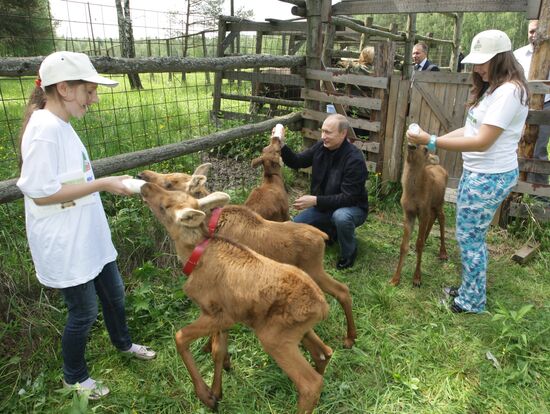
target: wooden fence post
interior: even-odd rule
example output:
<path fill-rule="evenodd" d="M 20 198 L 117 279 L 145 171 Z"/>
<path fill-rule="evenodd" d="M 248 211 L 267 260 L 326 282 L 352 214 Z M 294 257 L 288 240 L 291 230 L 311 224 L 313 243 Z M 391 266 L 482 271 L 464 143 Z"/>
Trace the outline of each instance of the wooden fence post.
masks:
<path fill-rule="evenodd" d="M 323 48 L 323 23 L 327 23 L 330 11 L 331 2 L 327 0 L 306 0 L 307 26 L 308 24 L 306 47 L 306 69 L 321 70 L 323 66 L 321 59 Z M 304 108 L 318 111 L 320 106 L 318 101 L 307 99 L 304 102 Z M 318 80 L 306 79 L 306 88 L 312 90 L 320 91 L 320 83 Z M 318 129 L 318 122 L 311 120 L 304 120 L 304 127 L 313 130 Z M 307 146 L 311 145 L 313 141 L 304 138 L 304 144 Z"/>
<path fill-rule="evenodd" d="M 218 125 L 218 115 L 221 109 L 221 98 L 223 71 L 215 71 L 213 98 L 213 107 L 211 115 L 211 119 Z M 219 57 L 224 57 L 224 42 L 227 28 L 225 19 L 222 17 L 219 18 L 218 29 L 217 49 L 216 56 Z"/>
<path fill-rule="evenodd" d="M 412 13 L 407 15 L 407 39 L 405 45 L 403 68 L 402 72 L 405 78 L 410 78 L 412 74 L 413 70 L 412 56 L 412 52 L 416 39 L 416 13 Z"/>
<path fill-rule="evenodd" d="M 462 33 L 463 17 L 463 13 L 456 13 L 454 16 L 455 22 L 453 34 L 453 44 L 452 53 L 449 65 L 452 72 L 458 72 L 458 59 L 460 51 L 460 41 Z"/>

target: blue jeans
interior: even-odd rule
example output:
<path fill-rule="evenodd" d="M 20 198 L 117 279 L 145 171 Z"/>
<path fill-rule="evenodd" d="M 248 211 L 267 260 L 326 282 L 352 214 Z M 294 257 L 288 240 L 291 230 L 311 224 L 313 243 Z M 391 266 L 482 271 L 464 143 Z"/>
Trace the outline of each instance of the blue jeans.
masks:
<path fill-rule="evenodd" d="M 484 311 L 486 302 L 486 278 L 488 258 L 488 253 L 486 245 L 486 237 L 488 229 L 497 209 L 517 182 L 518 176 L 518 170 L 516 169 L 505 173 L 491 174 L 475 173 L 464 169 L 459 185 L 457 197 L 456 230 L 456 237 L 460 248 L 462 265 L 462 282 L 458 292 L 459 294 L 455 299 L 455 303 L 465 310 L 477 313 Z"/>
<path fill-rule="evenodd" d="M 358 207 L 343 207 L 338 209 L 333 212 L 325 212 L 319 211 L 315 206 L 304 210 L 294 217 L 293 221 L 297 223 L 302 223 L 309 224 L 328 234 L 332 239 L 337 238 L 340 248 L 340 254 L 341 258 L 346 259 L 350 257 L 357 247 L 357 243 L 355 235 L 355 228 L 363 224 L 366 219 L 368 214 L 366 210 Z"/>
<path fill-rule="evenodd" d="M 84 353 L 89 332 L 98 315 L 97 295 L 101 301 L 104 319 L 111 341 L 115 347 L 122 351 L 127 350 L 131 347 L 132 343 L 127 327 L 124 303 L 124 286 L 116 262 L 112 262 L 107 264 L 95 278 L 83 284 L 67 288 L 61 289 L 66 304 L 68 308 L 68 316 L 62 339 L 62 349 L 64 378 L 67 383 L 72 384 L 86 380 L 89 376 Z"/>

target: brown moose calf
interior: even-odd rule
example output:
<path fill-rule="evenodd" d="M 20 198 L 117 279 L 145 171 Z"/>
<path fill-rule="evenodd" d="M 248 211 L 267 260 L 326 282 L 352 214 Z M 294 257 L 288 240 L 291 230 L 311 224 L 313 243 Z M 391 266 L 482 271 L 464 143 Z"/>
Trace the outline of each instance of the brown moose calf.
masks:
<path fill-rule="evenodd" d="M 178 331 L 176 335 L 177 349 L 190 374 L 198 398 L 211 409 L 215 409 L 222 396 L 222 380 L 223 362 L 227 353 L 227 329 L 239 322 L 249 326 L 256 334 L 264 349 L 276 362 L 295 384 L 299 395 L 298 413 L 312 413 L 317 403 L 322 387 L 324 371 L 333 351 L 321 341 L 313 331 L 314 326 L 328 315 L 328 305 L 320 289 L 307 274 L 296 267 L 275 262 L 239 244 L 220 237 L 210 236 L 204 223 L 205 214 L 201 209 L 210 209 L 226 204 L 229 198 L 225 193 L 215 193 L 198 200 L 182 192 L 167 191 L 153 183 L 144 183 L 141 188 L 141 195 L 155 216 L 166 228 L 175 245 L 178 256 L 183 262 L 188 261 L 185 267 L 189 276 L 184 286 L 185 293 L 200 307 L 201 313 L 196 321 Z M 214 375 L 211 388 L 207 386 L 198 369 L 189 348 L 191 341 L 210 335 L 212 339 L 212 356 L 214 363 Z M 300 341 L 310 353 L 315 365 L 315 370 L 301 354 L 299 347 Z M 189 269 L 189 262 L 197 265 Z M 196 252 L 202 249 L 202 255 Z"/>
<path fill-rule="evenodd" d="M 281 168 L 282 164 L 280 140 L 276 137 L 271 137 L 270 145 L 264 148 L 260 157 L 254 159 L 251 163 L 252 167 L 256 167 L 262 164 L 264 171 L 263 176 L 263 180 L 260 186 L 253 189 L 244 204 L 252 210 L 256 212 L 266 220 L 279 221 L 290 221 L 289 210 L 288 195 L 285 188 Z"/>
<path fill-rule="evenodd" d="M 291 222 L 278 222 L 266 220 L 245 206 L 235 205 L 230 205 L 223 208 L 217 221 L 213 225 L 212 231 L 217 235 L 229 238 L 250 248 L 263 255 L 279 262 L 296 266 L 305 271 L 319 286 L 326 293 L 336 298 L 344 310 L 347 324 L 347 331 L 344 341 L 344 348 L 351 348 L 355 341 L 357 334 L 352 312 L 352 298 L 348 287 L 325 272 L 323 263 L 325 251 L 325 240 L 329 239 L 325 233 L 310 225 Z M 183 191 L 191 195 L 199 194 L 201 198 L 209 193 L 204 185 L 206 178 L 201 175 L 193 176 L 173 174 L 161 174 L 150 171 L 145 171 L 138 176 L 146 181 L 157 184 L 166 189 Z M 212 214 L 211 210 L 207 208 L 201 208 L 207 215 L 206 222 L 210 222 Z"/>
<path fill-rule="evenodd" d="M 439 258 L 443 260 L 447 259 L 447 254 L 445 246 L 445 218 L 443 210 L 444 198 L 448 175 L 443 167 L 433 164 L 433 159 L 424 145 L 415 145 L 409 144 L 408 147 L 401 181 L 403 190 L 401 201 L 404 217 L 404 229 L 398 265 L 390 283 L 395 286 L 399 284 L 403 263 L 409 249 L 410 237 L 415 220 L 418 216 L 419 225 L 416 243 L 416 268 L 413 279 L 413 285 L 419 287 L 421 283 L 421 262 L 424 245 L 437 216 L 440 229 L 440 245 Z"/>

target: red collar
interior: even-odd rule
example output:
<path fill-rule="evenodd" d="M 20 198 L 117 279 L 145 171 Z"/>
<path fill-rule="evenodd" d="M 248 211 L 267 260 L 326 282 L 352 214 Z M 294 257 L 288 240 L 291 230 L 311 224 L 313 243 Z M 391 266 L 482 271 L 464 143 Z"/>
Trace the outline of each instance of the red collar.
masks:
<path fill-rule="evenodd" d="M 200 259 L 213 235 L 216 229 L 218 221 L 222 211 L 222 208 L 219 207 L 212 210 L 211 218 L 209 221 L 208 229 L 209 231 L 209 237 L 206 238 L 195 247 L 192 252 L 189 258 L 183 268 L 183 273 L 189 276 L 192 272 Z"/>
<path fill-rule="evenodd" d="M 211 239 L 210 237 L 206 237 L 203 241 L 196 245 L 189 258 L 183 268 L 183 273 L 188 276 L 191 274 L 200 259 L 206 248 Z"/>
<path fill-rule="evenodd" d="M 208 226 L 209 234 L 211 236 L 213 236 L 217 226 L 219 218 L 223 209 L 219 207 L 212 209 L 211 216 Z"/>

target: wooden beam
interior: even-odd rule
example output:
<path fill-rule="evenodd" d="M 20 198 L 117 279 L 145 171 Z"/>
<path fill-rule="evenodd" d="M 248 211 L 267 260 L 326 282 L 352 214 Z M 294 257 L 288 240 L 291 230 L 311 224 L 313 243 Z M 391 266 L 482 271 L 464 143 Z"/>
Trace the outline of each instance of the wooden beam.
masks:
<path fill-rule="evenodd" d="M 259 95 L 258 96 L 244 95 L 229 94 L 221 93 L 221 98 L 224 99 L 240 101 L 255 102 L 270 104 L 287 106 L 294 107 L 303 107 L 303 102 L 298 100 L 292 100 L 276 98 L 266 97 Z"/>
<path fill-rule="evenodd" d="M 547 174 L 550 175 L 550 161 L 537 159 L 518 158 L 519 170 L 523 172 Z"/>
<path fill-rule="evenodd" d="M 259 72 L 259 73 L 243 71 L 228 71 L 224 73 L 224 78 L 230 80 L 247 80 L 253 82 L 260 82 L 265 83 L 286 85 L 304 87 L 305 83 L 304 79 L 299 75 Z"/>
<path fill-rule="evenodd" d="M 385 39 L 406 41 L 405 34 L 396 34 L 389 32 L 368 27 L 363 26 L 362 24 L 358 24 L 351 20 L 347 18 L 341 17 L 333 17 L 332 19 L 333 23 L 342 26 L 347 27 L 359 33 L 367 34 L 372 35 L 376 35 L 385 38 Z"/>
<path fill-rule="evenodd" d="M 352 84 L 367 87 L 387 89 L 388 85 L 388 77 L 379 77 L 359 75 L 334 73 L 327 71 L 307 69 L 305 75 L 306 79 L 310 79 L 326 81 L 330 81 L 334 83 Z"/>
<path fill-rule="evenodd" d="M 445 1 L 421 0 L 395 1 L 379 0 L 344 0 L 332 6 L 332 16 L 343 15 L 385 14 L 416 13 L 436 13 L 459 12 L 527 12 L 527 0 L 467 0 Z"/>
<path fill-rule="evenodd" d="M 367 121 L 363 119 L 349 118 L 348 116 L 348 122 L 352 128 L 358 128 L 370 131 L 377 132 L 380 130 L 380 122 Z M 302 113 L 303 118 L 317 121 L 322 123 L 326 118 L 329 114 L 323 112 L 306 109 Z"/>
<path fill-rule="evenodd" d="M 526 120 L 526 124 L 533 125 L 550 125 L 550 111 L 546 110 L 529 110 L 528 115 Z"/>
<path fill-rule="evenodd" d="M 227 23 L 228 30 L 238 32 L 250 32 L 257 31 L 268 32 L 272 34 L 276 33 L 280 34 L 284 33 L 288 34 L 293 33 L 305 33 L 307 29 L 307 22 L 291 22 L 285 21 L 269 22 L 259 22 L 243 21 L 241 22 Z"/>
<path fill-rule="evenodd" d="M 301 97 L 305 99 L 314 99 L 323 102 L 342 105 L 359 107 L 368 109 L 379 110 L 381 109 L 381 101 L 380 99 L 365 97 L 353 96 L 349 96 L 341 93 L 333 92 L 326 93 L 324 92 L 306 89 L 302 89 Z"/>
<path fill-rule="evenodd" d="M 301 56 L 248 55 L 229 57 L 222 57 L 221 43 L 218 52 L 221 56 L 213 58 L 188 58 L 168 57 L 146 58 L 115 58 L 106 56 L 96 57 L 89 57 L 98 72 L 104 74 L 151 73 L 182 72 L 190 73 L 195 72 L 209 72 L 236 69 L 271 67 L 286 67 L 305 66 L 305 58 Z M 36 57 L 6 58 L 0 58 L 0 76 L 12 77 L 29 76 L 36 76 L 40 65 L 45 56 Z"/>

